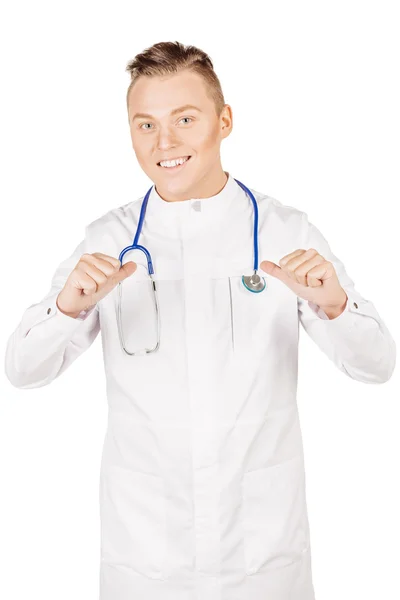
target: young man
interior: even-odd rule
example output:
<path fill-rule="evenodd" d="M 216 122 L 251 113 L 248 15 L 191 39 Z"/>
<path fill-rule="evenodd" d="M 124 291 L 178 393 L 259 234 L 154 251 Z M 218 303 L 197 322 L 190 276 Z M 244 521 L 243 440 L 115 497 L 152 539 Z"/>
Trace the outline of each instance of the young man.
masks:
<path fill-rule="evenodd" d="M 100 600 L 314 600 L 302 443 L 296 399 L 299 323 L 341 372 L 363 383 L 383 383 L 391 377 L 395 363 L 395 342 L 371 301 L 363 298 L 322 235 L 303 212 L 253 190 L 258 209 L 258 246 L 261 263 L 255 290 L 241 278 L 253 275 L 255 206 L 246 191 L 221 165 L 220 144 L 232 131 L 232 115 L 209 57 L 197 48 L 170 42 L 155 44 L 127 65 L 132 78 L 127 97 L 130 132 L 137 161 L 153 183 L 136 249 L 127 252 L 124 261 L 117 257 L 131 244 L 139 223 L 143 197 L 111 211 L 87 225 L 85 238 L 55 272 L 49 294 L 27 309 L 7 345 L 6 373 L 13 386 L 24 389 L 48 385 L 91 345 L 101 329 L 109 404 L 109 421 L 104 445 L 100 482 L 101 522 Z M 159 312 L 154 311 L 146 251 L 151 253 Z M 122 289 L 122 321 L 128 352 L 123 349 L 117 317 L 119 293 Z M 136 353 L 145 347 L 153 352 Z"/>

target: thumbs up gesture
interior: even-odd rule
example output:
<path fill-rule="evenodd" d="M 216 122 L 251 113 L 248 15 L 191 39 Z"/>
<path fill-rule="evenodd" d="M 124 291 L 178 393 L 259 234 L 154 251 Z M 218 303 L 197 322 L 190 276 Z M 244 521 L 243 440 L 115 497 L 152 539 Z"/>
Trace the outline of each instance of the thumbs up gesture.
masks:
<path fill-rule="evenodd" d="M 90 254 L 88 253 L 83 254 L 68 278 L 56 301 L 57 306 L 61 312 L 75 318 L 79 315 L 82 310 L 87 310 L 112 291 L 118 283 L 129 276 L 136 271 L 137 267 L 136 263 L 132 261 L 128 262 L 121 266 L 120 259 L 98 252 Z"/>
<path fill-rule="evenodd" d="M 280 280 L 292 290 L 296 295 L 317 305 L 331 318 L 337 317 L 344 311 L 348 296 L 340 284 L 333 264 L 320 255 L 315 249 L 311 248 L 307 250 L 298 249 L 280 259 L 279 266 L 272 262 L 266 260 L 260 263 L 261 269 L 268 274 Z"/>

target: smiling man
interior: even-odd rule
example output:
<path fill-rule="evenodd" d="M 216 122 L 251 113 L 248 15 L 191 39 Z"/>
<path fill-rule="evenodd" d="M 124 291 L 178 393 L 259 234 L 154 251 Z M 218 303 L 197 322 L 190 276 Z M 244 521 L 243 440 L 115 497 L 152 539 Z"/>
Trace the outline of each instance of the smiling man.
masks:
<path fill-rule="evenodd" d="M 101 539 L 100 600 L 314 600 L 302 441 L 296 397 L 299 323 L 342 374 L 363 383 L 384 383 L 393 375 L 396 351 L 394 340 L 372 302 L 356 291 L 353 282 L 319 230 L 302 211 L 245 186 L 221 167 L 220 145 L 232 130 L 232 109 L 226 104 L 210 58 L 201 49 L 164 41 L 148 48 L 127 65 L 132 78 L 127 95 L 129 126 L 136 159 L 153 184 L 146 195 L 110 211 L 86 226 L 86 235 L 71 255 L 57 267 L 48 295 L 27 309 L 7 345 L 6 373 L 13 386 L 25 389 L 47 385 L 62 374 L 93 342 L 101 330 L 110 417 L 103 448 L 100 483 Z M 117 309 L 122 288 L 125 314 L 120 330 Z"/>
<path fill-rule="evenodd" d="M 166 201 L 176 202 L 194 198 L 207 198 L 222 190 L 228 180 L 221 164 L 220 147 L 222 139 L 228 136 L 232 129 L 232 115 L 230 106 L 217 99 L 222 94 L 212 93 L 210 86 L 206 86 L 204 76 L 194 70 L 185 69 L 178 73 L 148 76 L 136 76 L 128 92 L 128 113 L 133 148 L 140 166 L 154 183 L 160 196 Z"/>

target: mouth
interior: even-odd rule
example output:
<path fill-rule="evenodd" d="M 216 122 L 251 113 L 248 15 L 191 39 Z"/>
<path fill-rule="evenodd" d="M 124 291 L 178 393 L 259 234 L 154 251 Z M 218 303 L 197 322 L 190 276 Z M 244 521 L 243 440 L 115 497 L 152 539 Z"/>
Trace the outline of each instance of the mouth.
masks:
<path fill-rule="evenodd" d="M 187 155 L 189 156 L 185 156 L 181 157 L 187 159 L 181 164 L 179 164 L 175 166 L 161 166 L 160 162 L 164 162 L 165 161 L 161 161 L 157 163 L 157 166 L 165 172 L 176 172 L 182 170 L 190 161 L 192 157 L 191 155 Z"/>

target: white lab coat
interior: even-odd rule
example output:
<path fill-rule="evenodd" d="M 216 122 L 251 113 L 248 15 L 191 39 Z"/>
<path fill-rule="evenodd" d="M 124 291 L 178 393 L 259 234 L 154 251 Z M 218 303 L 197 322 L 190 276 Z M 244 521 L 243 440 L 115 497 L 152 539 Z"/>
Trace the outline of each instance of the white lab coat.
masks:
<path fill-rule="evenodd" d="M 83 252 L 101 252 L 117 258 L 123 248 L 132 244 L 143 197 L 110 211 L 87 226 L 84 239 L 56 271 L 48 295 L 28 308 L 8 342 L 5 365 L 10 383 L 23 390 L 51 384 L 91 345 L 101 330 L 109 409 L 109 419 L 103 449 L 100 478 L 101 537 L 100 599 L 112 600 L 314 600 L 302 440 L 296 399 L 299 323 L 337 368 L 353 379 L 366 383 L 383 383 L 389 379 L 395 366 L 396 344 L 371 301 L 363 298 L 317 228 L 308 221 L 307 214 L 252 189 L 259 205 L 259 259 L 276 262 L 297 248 L 316 248 L 334 267 L 349 298 L 344 313 L 330 321 L 318 307 L 301 299 L 277 279 L 259 271 L 267 280 L 267 290 L 258 294 L 247 291 L 241 283 L 241 275 L 253 273 L 253 204 L 231 175 L 222 191 L 211 198 L 168 203 L 152 189 L 140 242 L 151 251 L 158 288 L 161 323 L 161 344 L 157 353 L 131 357 L 121 350 L 116 321 L 117 288 L 77 320 L 58 311 L 55 299 Z M 123 316 L 129 350 L 154 345 L 156 331 L 144 254 L 138 251 L 125 254 L 124 261 L 135 260 L 139 269 L 123 282 Z"/>

